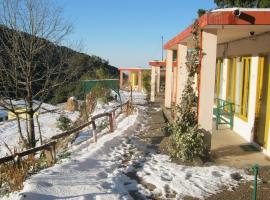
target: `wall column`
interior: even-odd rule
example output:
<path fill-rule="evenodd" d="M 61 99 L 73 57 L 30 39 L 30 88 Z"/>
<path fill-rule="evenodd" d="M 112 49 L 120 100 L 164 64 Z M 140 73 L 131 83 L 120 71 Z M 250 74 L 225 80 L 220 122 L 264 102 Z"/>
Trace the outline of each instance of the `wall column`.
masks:
<path fill-rule="evenodd" d="M 187 52 L 187 44 L 178 44 L 178 49 L 177 66 L 177 86 L 176 103 L 177 104 L 178 104 L 182 101 L 181 100 L 182 93 L 185 87 L 187 78 L 186 60 Z"/>
<path fill-rule="evenodd" d="M 172 91 L 172 102 L 175 103 L 176 103 L 177 88 L 177 67 L 173 67 L 173 79 L 172 88 L 173 86 Z"/>
<path fill-rule="evenodd" d="M 160 91 L 160 67 L 156 67 L 156 77 L 157 75 L 156 82 L 156 92 L 159 93 Z"/>
<path fill-rule="evenodd" d="M 229 66 L 228 66 L 230 61 L 228 60 L 230 59 L 227 58 L 223 59 L 223 63 L 222 72 L 221 71 L 222 75 L 221 79 L 222 79 L 221 85 L 222 89 L 221 91 L 222 91 L 221 95 L 221 99 L 226 100 L 227 96 L 227 75 Z"/>
<path fill-rule="evenodd" d="M 165 107 L 167 108 L 171 108 L 172 96 L 172 72 L 173 56 L 173 51 L 171 50 L 167 50 L 166 68 L 165 87 Z"/>
<path fill-rule="evenodd" d="M 150 101 L 153 102 L 155 101 L 155 89 L 156 91 L 155 87 L 156 83 L 155 85 L 156 79 L 155 81 L 156 77 L 156 70 L 154 66 L 152 66 L 151 69 L 151 90 L 150 97 Z"/>
<path fill-rule="evenodd" d="M 214 97 L 215 75 L 216 56 L 217 48 L 217 37 L 216 33 L 214 33 L 203 31 L 202 34 L 202 49 L 205 54 L 202 59 L 201 65 L 200 76 L 200 80 L 199 107 L 198 112 L 199 110 L 198 122 L 200 126 L 205 132 L 205 136 L 206 140 L 205 141 L 210 151 L 211 145 L 212 124 L 213 112 Z"/>

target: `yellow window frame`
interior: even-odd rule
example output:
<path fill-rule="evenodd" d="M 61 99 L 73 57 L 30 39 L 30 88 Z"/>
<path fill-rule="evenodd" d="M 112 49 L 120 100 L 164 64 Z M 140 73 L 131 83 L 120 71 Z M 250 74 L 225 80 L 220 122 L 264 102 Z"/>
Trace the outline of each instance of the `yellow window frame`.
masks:
<path fill-rule="evenodd" d="M 266 118 L 265 133 L 265 148 L 269 147 L 268 146 L 268 140 L 270 139 L 268 139 L 270 132 L 269 134 L 270 130 L 270 71 L 269 69 L 268 76 L 268 90 L 267 105 Z M 268 67 L 270 67 L 270 64 L 268 64 Z M 268 62 L 270 61 L 269 59 Z"/>
<path fill-rule="evenodd" d="M 226 98 L 227 102 L 229 100 L 230 92 L 230 85 L 232 80 L 230 79 L 232 79 L 231 74 L 231 67 L 232 69 L 231 63 L 231 59 L 229 58 L 227 58 L 227 74 L 226 89 Z"/>
<path fill-rule="evenodd" d="M 226 99 L 228 102 L 230 94 L 231 96 L 231 102 L 234 103 L 235 103 L 236 84 L 237 70 L 237 58 L 232 58 L 234 59 L 228 58 L 227 72 L 227 76 L 226 93 Z M 233 70 L 232 77 L 231 74 L 231 70 Z M 232 86 L 230 92 L 230 85 Z M 231 62 L 232 59 L 232 64 Z M 231 92 L 232 94 L 229 93 Z"/>
<path fill-rule="evenodd" d="M 237 58 L 234 58 L 233 61 L 233 70 L 234 70 L 232 82 L 232 92 L 233 90 L 232 94 L 232 98 L 234 104 L 235 103 L 236 93 L 236 86 L 237 72 Z"/>
<path fill-rule="evenodd" d="M 256 116 L 257 118 L 260 111 L 260 103 L 259 99 L 261 96 L 262 89 L 263 85 L 263 81 L 264 65 L 264 57 L 260 56 L 259 59 L 258 71 L 257 80 L 257 84 L 256 101 Z"/>
<path fill-rule="evenodd" d="M 246 121 L 248 120 L 248 113 L 249 95 L 250 83 L 250 79 L 251 63 L 251 57 L 242 57 L 242 69 L 240 89 L 240 111 L 238 115 L 240 118 Z M 249 63 L 249 68 L 248 66 L 246 63 Z M 247 111 L 246 109 L 247 107 Z"/>
<path fill-rule="evenodd" d="M 222 60 L 220 58 L 218 59 L 217 60 L 217 64 L 216 68 L 217 72 L 216 77 L 217 75 L 216 80 L 216 85 L 215 83 L 216 87 L 216 97 L 219 98 L 220 94 L 220 77 L 221 79 L 220 74 Z"/>
<path fill-rule="evenodd" d="M 226 100 L 232 102 L 234 104 L 235 103 L 236 89 L 237 70 L 237 58 L 235 57 L 233 58 L 228 58 L 227 70 L 227 74 L 226 95 Z M 235 110 L 235 106 L 233 105 L 233 111 Z M 233 70 L 233 72 L 231 75 L 231 70 Z M 231 97 L 231 99 L 228 98 Z M 231 91 L 230 89 L 231 87 Z"/>

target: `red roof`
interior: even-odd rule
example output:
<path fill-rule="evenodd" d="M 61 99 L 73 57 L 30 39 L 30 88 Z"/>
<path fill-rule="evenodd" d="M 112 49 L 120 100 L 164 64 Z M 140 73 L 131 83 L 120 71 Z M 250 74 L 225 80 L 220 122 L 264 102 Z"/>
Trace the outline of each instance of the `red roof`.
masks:
<path fill-rule="evenodd" d="M 150 70 L 150 68 L 146 68 L 132 67 L 121 67 L 123 68 L 118 68 L 118 70 L 121 70 L 126 71 L 124 70 L 129 71 L 137 71 L 146 70 Z"/>
<path fill-rule="evenodd" d="M 233 14 L 233 10 L 227 11 L 220 11 L 216 11 L 207 13 L 198 19 L 199 23 L 201 29 L 205 28 L 208 25 L 251 25 L 251 23 L 238 17 Z M 253 17 L 255 21 L 252 25 L 270 25 L 270 10 L 268 9 L 253 9 L 255 10 L 249 9 L 240 9 L 241 11 L 242 12 Z M 179 43 L 191 35 L 192 25 L 190 25 L 190 26 L 173 38 L 164 45 L 164 49 L 168 49 L 173 46 Z"/>
<path fill-rule="evenodd" d="M 166 67 L 166 61 L 150 61 L 149 64 L 150 66 L 159 67 Z M 177 61 L 173 61 L 173 67 L 177 67 Z"/>

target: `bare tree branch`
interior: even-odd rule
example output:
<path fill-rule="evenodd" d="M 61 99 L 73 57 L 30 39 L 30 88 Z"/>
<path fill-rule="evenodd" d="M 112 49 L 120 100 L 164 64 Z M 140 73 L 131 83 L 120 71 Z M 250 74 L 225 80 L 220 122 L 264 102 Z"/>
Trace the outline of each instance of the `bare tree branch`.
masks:
<path fill-rule="evenodd" d="M 54 88 L 60 86 L 69 79 L 69 73 L 66 66 L 68 59 L 67 50 L 63 47 L 59 46 L 64 39 L 71 31 L 72 27 L 62 16 L 63 11 L 62 8 L 55 6 L 53 0 L 1 0 L 0 3 L 0 92 L 0 107 L 13 113 L 16 117 L 18 125 L 18 130 L 21 140 L 26 143 L 21 127 L 21 115 L 25 115 L 27 141 L 29 147 L 34 147 L 36 142 L 35 135 L 35 123 L 39 123 L 38 120 L 35 122 L 34 117 L 35 113 L 39 111 L 43 103 Z M 22 105 L 14 104 L 14 100 L 23 100 Z"/>

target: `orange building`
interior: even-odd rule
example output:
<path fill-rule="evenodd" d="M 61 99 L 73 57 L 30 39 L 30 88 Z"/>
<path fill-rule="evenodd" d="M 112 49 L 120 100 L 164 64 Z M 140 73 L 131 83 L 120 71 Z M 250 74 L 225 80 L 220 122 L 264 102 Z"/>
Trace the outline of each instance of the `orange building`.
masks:
<path fill-rule="evenodd" d="M 195 87 L 198 93 L 198 120 L 200 127 L 204 129 L 211 136 L 213 125 L 213 109 L 217 106 L 214 101 L 217 99 L 229 104 L 233 105 L 233 125 L 232 129 L 247 141 L 260 145 L 264 152 L 270 155 L 270 137 L 268 137 L 270 130 L 270 22 L 270 9 L 227 8 L 210 11 L 198 19 L 200 30 L 200 43 L 204 56 L 201 56 L 200 62 L 198 82 Z M 187 79 L 186 58 L 189 50 L 194 48 L 192 33 L 192 24 L 189 27 L 177 35 L 165 44 L 164 48 L 167 52 L 166 59 L 166 63 L 149 63 L 152 67 L 152 71 L 157 66 L 165 66 L 166 70 L 166 80 L 164 104 L 166 108 L 170 109 L 174 105 L 179 103 L 181 99 L 181 95 Z M 157 78 L 152 76 L 153 84 Z M 157 90 L 153 88 L 153 93 Z M 210 136 L 209 143 L 212 141 Z"/>

